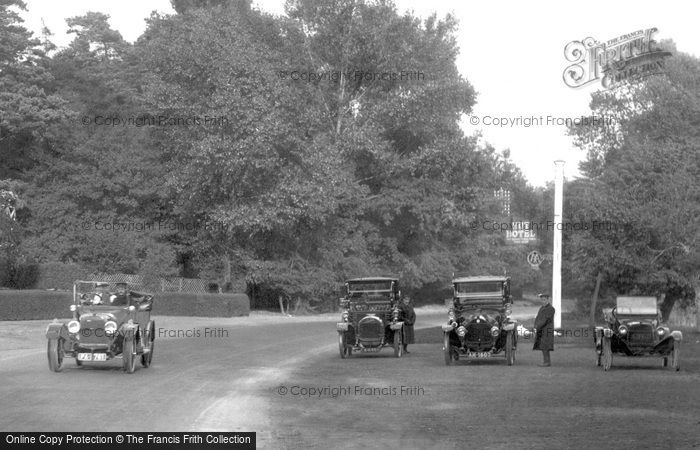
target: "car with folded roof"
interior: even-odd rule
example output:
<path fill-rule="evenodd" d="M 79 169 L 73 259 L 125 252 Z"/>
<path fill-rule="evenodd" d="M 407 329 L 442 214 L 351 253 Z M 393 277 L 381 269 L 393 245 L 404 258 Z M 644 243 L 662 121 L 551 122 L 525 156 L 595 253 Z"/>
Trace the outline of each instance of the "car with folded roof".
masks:
<path fill-rule="evenodd" d="M 134 373 L 138 359 L 144 368 L 149 367 L 153 358 L 155 334 L 155 322 L 150 318 L 154 300 L 153 295 L 132 290 L 130 284 L 93 280 L 91 281 L 76 281 L 73 286 L 73 302 L 70 307 L 72 319 L 67 322 L 62 322 L 56 319 L 48 325 L 46 332 L 48 364 L 51 371 L 59 372 L 63 369 L 66 358 L 74 358 L 77 366 L 81 366 L 85 363 L 102 363 L 116 358 L 121 359 L 124 372 Z"/>

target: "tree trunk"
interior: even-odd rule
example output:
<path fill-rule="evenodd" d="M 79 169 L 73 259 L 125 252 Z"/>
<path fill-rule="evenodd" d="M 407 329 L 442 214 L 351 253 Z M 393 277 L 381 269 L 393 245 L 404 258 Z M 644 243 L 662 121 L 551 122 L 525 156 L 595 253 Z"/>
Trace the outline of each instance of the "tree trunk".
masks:
<path fill-rule="evenodd" d="M 666 295 L 661 305 L 660 306 L 660 310 L 663 322 L 667 322 L 669 318 L 674 306 L 678 296 L 670 295 L 672 296 Z"/>
<path fill-rule="evenodd" d="M 224 263 L 223 275 L 224 285 L 225 285 L 230 282 L 231 282 L 231 263 L 230 258 L 228 254 L 223 255 L 223 265 Z"/>
<path fill-rule="evenodd" d="M 278 298 L 279 303 L 281 312 L 282 315 L 286 315 L 284 305 L 284 300 L 282 295 L 279 295 Z"/>
<path fill-rule="evenodd" d="M 602 272 L 599 271 L 597 275 L 595 287 L 591 303 L 591 309 L 590 314 L 589 325 L 592 329 L 595 327 L 596 315 L 596 309 L 599 293 L 601 283 L 603 277 Z"/>

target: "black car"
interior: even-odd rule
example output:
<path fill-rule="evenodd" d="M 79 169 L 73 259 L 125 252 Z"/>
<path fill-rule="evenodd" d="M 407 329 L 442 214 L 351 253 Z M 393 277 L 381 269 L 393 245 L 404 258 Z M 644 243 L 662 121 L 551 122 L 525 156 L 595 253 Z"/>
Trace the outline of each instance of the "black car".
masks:
<path fill-rule="evenodd" d="M 74 358 L 79 367 L 85 362 L 102 362 L 121 357 L 125 372 L 134 373 L 136 362 L 139 357 L 143 367 L 150 367 L 153 356 L 155 333 L 155 323 L 150 317 L 153 304 L 153 295 L 137 292 L 129 289 L 128 283 L 112 283 L 100 281 L 75 281 L 73 290 L 72 319 L 66 323 L 61 323 L 56 319 L 47 327 L 46 336 L 48 340 L 48 362 L 50 370 L 57 372 L 61 371 L 66 357 Z"/>
<path fill-rule="evenodd" d="M 454 278 L 452 282 L 454 292 L 451 306 L 448 312 L 449 318 L 447 324 L 443 325 L 443 348 L 446 365 L 451 365 L 455 360 L 474 358 L 490 358 L 496 356 L 504 356 L 508 365 L 514 365 L 517 342 L 517 323 L 511 317 L 513 300 L 510 291 L 510 278 L 495 276 L 465 276 Z"/>
<path fill-rule="evenodd" d="M 662 358 L 662 367 L 668 367 L 670 358 L 671 367 L 676 371 L 680 370 L 680 347 L 682 340 L 682 331 L 672 331 L 661 321 L 661 317 L 655 297 L 644 297 L 622 296 L 616 298 L 616 307 L 602 310 L 606 325 L 595 327 L 595 337 L 596 361 L 598 366 L 602 366 L 605 371 L 609 370 L 612 366 L 613 354 L 624 356 L 637 357 L 650 356 Z"/>
<path fill-rule="evenodd" d="M 400 308 L 401 296 L 398 279 L 386 277 L 368 277 L 348 280 L 345 285 L 346 289 L 346 296 L 340 299 L 341 315 L 341 321 L 337 323 L 340 357 L 345 358 L 356 352 L 377 352 L 386 346 L 393 346 L 395 357 L 401 357 L 403 353 L 403 325 Z"/>

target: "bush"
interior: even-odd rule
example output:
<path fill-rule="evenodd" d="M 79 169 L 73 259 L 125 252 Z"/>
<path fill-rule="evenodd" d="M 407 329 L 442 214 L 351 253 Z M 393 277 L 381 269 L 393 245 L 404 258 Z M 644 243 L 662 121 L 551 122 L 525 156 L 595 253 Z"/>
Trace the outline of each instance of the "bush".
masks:
<path fill-rule="evenodd" d="M 72 290 L 73 283 L 75 280 L 87 278 L 91 271 L 78 264 L 55 262 L 38 264 L 38 276 L 32 288 L 37 289 L 53 289 Z"/>
<path fill-rule="evenodd" d="M 63 291 L 19 290 L 0 290 L 0 320 L 50 320 L 55 318 L 64 319 L 69 319 L 72 315 L 69 309 L 72 302 L 72 292 Z"/>

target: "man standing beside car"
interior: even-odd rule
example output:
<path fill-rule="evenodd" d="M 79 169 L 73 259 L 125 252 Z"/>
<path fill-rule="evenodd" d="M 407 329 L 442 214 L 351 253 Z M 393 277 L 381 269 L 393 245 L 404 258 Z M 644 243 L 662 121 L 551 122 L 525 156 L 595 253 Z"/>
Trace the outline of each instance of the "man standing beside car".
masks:
<path fill-rule="evenodd" d="M 535 319 L 534 327 L 535 329 L 535 341 L 533 346 L 533 350 L 541 350 L 543 354 L 543 363 L 538 366 L 543 367 L 551 367 L 550 352 L 554 349 L 553 345 L 554 329 L 554 319 L 555 309 L 550 302 L 550 296 L 545 294 L 539 294 L 538 297 L 542 298 L 546 302 L 539 310 Z"/>
<path fill-rule="evenodd" d="M 407 344 L 414 344 L 415 340 L 414 333 L 414 324 L 416 319 L 416 315 L 413 306 L 412 307 L 410 297 L 405 296 L 402 301 L 400 307 L 402 315 L 404 334 L 403 349 L 404 353 L 410 353 L 407 349 Z"/>

